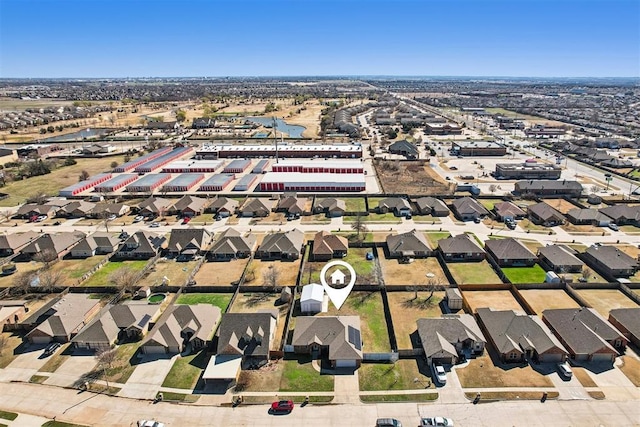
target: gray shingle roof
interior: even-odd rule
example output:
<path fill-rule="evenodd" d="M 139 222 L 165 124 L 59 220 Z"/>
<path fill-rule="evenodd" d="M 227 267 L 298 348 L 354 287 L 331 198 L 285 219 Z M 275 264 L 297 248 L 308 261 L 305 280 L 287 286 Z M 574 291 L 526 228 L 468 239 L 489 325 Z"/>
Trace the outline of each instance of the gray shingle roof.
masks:
<path fill-rule="evenodd" d="M 610 310 L 609 314 L 611 318 L 615 319 L 619 323 L 631 333 L 636 339 L 640 340 L 640 307 L 635 308 L 623 308 Z"/>
<path fill-rule="evenodd" d="M 575 256 L 576 252 L 567 246 L 561 245 L 551 245 L 539 248 L 538 252 L 547 259 L 555 266 L 584 266 L 583 262 Z"/>
<path fill-rule="evenodd" d="M 301 316 L 296 318 L 296 323 L 292 343 L 295 346 L 305 346 L 315 343 L 329 347 L 329 360 L 362 360 L 362 344 L 361 339 L 356 339 L 357 342 L 350 342 L 349 338 L 348 329 L 350 327 L 360 332 L 360 320 L 359 316 L 332 316 L 323 317 Z M 361 335 L 356 334 L 358 338 Z"/>
<path fill-rule="evenodd" d="M 268 312 L 248 313 L 225 313 L 220 324 L 217 354 L 236 354 L 246 356 L 261 356 L 268 357 L 271 344 L 271 337 L 274 332 L 278 315 L 277 311 L 273 310 Z"/>
<path fill-rule="evenodd" d="M 544 221 L 559 220 L 563 220 L 565 219 L 564 215 L 546 203 L 542 202 L 530 206 L 527 208 L 528 212 L 533 214 Z"/>
<path fill-rule="evenodd" d="M 264 238 L 262 244 L 259 246 L 258 251 L 268 253 L 276 253 L 299 254 L 304 241 L 304 233 L 297 229 L 293 229 L 286 232 L 281 232 L 269 234 Z"/>
<path fill-rule="evenodd" d="M 448 315 L 440 318 L 418 319 L 417 321 L 418 333 L 427 357 L 440 352 L 444 350 L 455 356 L 457 353 L 454 346 L 457 343 L 469 339 L 475 342 L 481 342 L 486 343 L 486 340 L 475 320 L 470 314 L 462 314 L 460 315 Z"/>
<path fill-rule="evenodd" d="M 451 254 L 458 253 L 484 253 L 484 251 L 473 238 L 464 233 L 459 235 L 439 240 L 438 242 L 438 246 L 443 253 Z"/>
<path fill-rule="evenodd" d="M 589 246 L 589 248 L 584 252 L 590 255 L 595 259 L 599 260 L 602 264 L 607 266 L 610 270 L 620 270 L 636 268 L 638 263 L 636 259 L 628 255 L 615 246 L 608 246 L 604 245 L 598 246 Z"/>
<path fill-rule="evenodd" d="M 414 229 L 409 232 L 396 235 L 391 235 L 387 236 L 386 241 L 388 249 L 392 253 L 400 252 L 410 254 L 416 252 L 427 252 L 431 250 L 427 240 L 423 233 Z"/>
<path fill-rule="evenodd" d="M 167 250 L 171 252 L 180 253 L 187 249 L 195 249 L 199 251 L 206 249 L 212 236 L 203 228 L 191 228 L 181 229 L 175 228 L 177 229 L 172 229 L 168 245 Z"/>
<path fill-rule="evenodd" d="M 211 248 L 210 252 L 214 254 L 235 254 L 239 252 L 243 253 L 250 252 L 254 249 L 257 240 L 255 235 L 251 234 L 244 236 L 238 231 L 232 228 L 230 228 L 223 232 Z"/>
<path fill-rule="evenodd" d="M 481 216 L 483 215 L 487 215 L 490 213 L 481 204 L 474 199 L 470 197 L 463 197 L 453 201 L 452 204 L 453 206 L 460 215 L 469 215 L 476 214 Z"/>
<path fill-rule="evenodd" d="M 485 249 L 493 254 L 498 259 L 507 259 L 511 260 L 524 259 L 534 259 L 537 257 L 520 242 L 513 238 L 507 238 L 505 239 L 492 239 L 485 241 Z"/>

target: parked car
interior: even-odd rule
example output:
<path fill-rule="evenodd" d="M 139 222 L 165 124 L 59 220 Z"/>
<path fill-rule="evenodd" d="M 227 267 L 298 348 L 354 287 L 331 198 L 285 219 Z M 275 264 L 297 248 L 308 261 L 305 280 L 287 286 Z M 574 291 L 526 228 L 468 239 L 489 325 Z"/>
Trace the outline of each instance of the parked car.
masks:
<path fill-rule="evenodd" d="M 287 413 L 292 411 L 294 407 L 294 404 L 292 400 L 281 400 L 279 401 L 273 402 L 271 406 L 271 411 L 274 412 L 287 412 Z"/>
<path fill-rule="evenodd" d="M 446 384 L 447 380 L 446 376 L 446 372 L 443 366 L 439 364 L 433 362 L 432 366 L 434 377 L 434 379 L 438 382 L 443 385 Z"/>
<path fill-rule="evenodd" d="M 570 379 L 572 377 L 573 373 L 571 368 L 568 362 L 565 362 L 558 364 L 557 368 L 560 374 L 566 378 Z"/>
<path fill-rule="evenodd" d="M 41 222 L 47 219 L 49 217 L 45 215 L 41 215 L 37 217 L 36 222 Z"/>
<path fill-rule="evenodd" d="M 474 219 L 474 223 L 478 224 L 482 222 L 482 219 L 478 217 L 477 217 Z"/>
<path fill-rule="evenodd" d="M 376 421 L 376 427 L 402 427 L 402 423 L 398 420 L 393 418 L 378 418 Z"/>
<path fill-rule="evenodd" d="M 149 227 L 153 228 L 157 228 L 161 226 L 160 225 L 158 222 L 154 222 L 150 224 Z"/>
<path fill-rule="evenodd" d="M 617 224 L 613 223 L 609 223 L 608 226 L 611 230 L 615 231 L 619 231 L 619 226 Z"/>
<path fill-rule="evenodd" d="M 46 347 L 43 353 L 43 357 L 47 357 L 53 354 L 61 345 L 59 342 L 52 342 Z"/>
<path fill-rule="evenodd" d="M 134 218 L 134 222 L 139 222 L 144 220 L 146 218 L 143 216 L 139 215 Z"/>
<path fill-rule="evenodd" d="M 111 214 L 107 219 L 110 221 L 112 221 L 116 219 L 117 217 L 117 215 L 113 214 Z"/>
<path fill-rule="evenodd" d="M 191 217 L 187 216 L 186 215 L 183 219 L 183 222 L 181 223 L 185 224 L 189 223 L 189 222 L 191 219 Z"/>
<path fill-rule="evenodd" d="M 138 427 L 165 427 L 165 424 L 157 421 L 151 420 L 140 420 L 136 423 Z"/>
<path fill-rule="evenodd" d="M 428 427 L 435 426 L 439 427 L 441 426 L 446 427 L 450 427 L 454 425 L 453 420 L 449 418 L 441 417 L 425 417 L 421 418 L 420 427 Z"/>

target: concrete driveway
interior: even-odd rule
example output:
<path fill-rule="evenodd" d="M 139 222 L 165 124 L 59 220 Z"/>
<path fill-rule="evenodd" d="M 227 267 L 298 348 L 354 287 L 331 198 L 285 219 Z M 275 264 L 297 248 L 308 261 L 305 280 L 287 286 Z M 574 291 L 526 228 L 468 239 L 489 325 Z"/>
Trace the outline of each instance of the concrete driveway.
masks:
<path fill-rule="evenodd" d="M 559 393 L 559 399 L 568 400 L 583 400 L 590 399 L 588 394 L 575 375 L 570 380 L 564 379 L 558 372 L 554 372 L 548 375 L 548 376 Z"/>
<path fill-rule="evenodd" d="M 151 357 L 147 356 L 141 359 L 139 363 L 127 382 L 118 394 L 118 396 L 124 397 L 144 399 L 153 399 L 156 395 L 178 355 L 173 356 L 166 356 L 159 358 L 156 356 Z"/>
<path fill-rule="evenodd" d="M 618 368 L 614 367 L 610 369 L 595 369 L 591 370 L 587 369 L 588 373 L 604 393 L 607 399 L 614 400 L 619 400 L 640 399 L 640 391 Z"/>
<path fill-rule="evenodd" d="M 13 381 L 27 381 L 50 359 L 42 357 L 43 351 L 47 344 L 31 344 L 23 349 L 16 357 L 4 370 L 0 370 L 0 381 L 4 381 L 8 382 Z"/>
<path fill-rule="evenodd" d="M 73 386 L 76 382 L 86 374 L 92 371 L 97 364 L 97 362 L 94 354 L 74 354 L 67 359 L 45 382 L 45 384 L 67 387 Z"/>

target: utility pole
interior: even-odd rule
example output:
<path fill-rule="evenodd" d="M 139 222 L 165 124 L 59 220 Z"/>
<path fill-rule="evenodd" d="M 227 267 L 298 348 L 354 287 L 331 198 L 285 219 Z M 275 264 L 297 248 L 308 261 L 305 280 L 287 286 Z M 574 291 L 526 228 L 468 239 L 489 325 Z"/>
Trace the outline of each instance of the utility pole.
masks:
<path fill-rule="evenodd" d="M 277 129 L 277 122 L 275 116 L 272 117 L 273 123 L 274 134 L 275 144 L 275 148 L 276 164 L 277 164 L 279 159 L 278 154 L 278 148 Z"/>

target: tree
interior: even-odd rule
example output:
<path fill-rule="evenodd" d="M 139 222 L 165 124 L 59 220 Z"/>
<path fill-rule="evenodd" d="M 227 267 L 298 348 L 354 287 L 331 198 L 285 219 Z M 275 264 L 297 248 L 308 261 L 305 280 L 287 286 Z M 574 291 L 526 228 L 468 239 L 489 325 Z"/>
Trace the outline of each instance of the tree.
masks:
<path fill-rule="evenodd" d="M 34 203 L 39 205 L 43 204 L 47 201 L 48 197 L 45 193 L 38 193 L 27 198 L 26 203 Z"/>
<path fill-rule="evenodd" d="M 6 336 L 4 335 L 0 335 L 0 356 L 4 350 L 5 346 L 6 348 L 8 344 L 8 340 Z"/>
<path fill-rule="evenodd" d="M 179 122 L 184 122 L 186 119 L 186 112 L 183 110 L 179 109 L 176 113 L 176 120 Z"/>
<path fill-rule="evenodd" d="M 581 272 L 582 277 L 585 281 L 588 280 L 591 275 L 592 272 L 591 271 L 588 267 L 584 267 L 582 270 L 582 274 Z"/>
<path fill-rule="evenodd" d="M 278 286 L 280 275 L 280 270 L 276 267 L 274 265 L 270 265 L 268 268 L 263 271 L 263 285 L 274 289 Z"/>
<path fill-rule="evenodd" d="M 591 192 L 594 193 L 598 193 L 600 191 L 600 187 L 597 185 L 593 185 L 591 188 Z"/>
<path fill-rule="evenodd" d="M 497 185 L 493 184 L 492 183 L 489 187 L 489 191 L 493 194 L 497 189 Z"/>
<path fill-rule="evenodd" d="M 252 282 L 256 277 L 256 265 L 253 263 L 249 263 L 246 270 L 245 275 L 245 282 Z"/>
<path fill-rule="evenodd" d="M 362 240 L 361 235 L 362 234 L 366 234 L 367 230 L 366 224 L 364 222 L 362 216 L 358 214 L 355 218 L 354 222 L 352 223 L 351 227 L 356 233 L 357 240 Z"/>
<path fill-rule="evenodd" d="M 57 254 L 54 249 L 46 248 L 40 252 L 36 253 L 33 257 L 34 261 L 43 263 L 45 270 L 49 268 L 52 262 L 58 258 Z"/>
<path fill-rule="evenodd" d="M 12 283 L 13 285 L 11 289 L 12 294 L 26 294 L 29 290 L 32 282 L 35 277 L 35 272 L 31 271 L 23 272 L 17 274 L 14 278 Z"/>
<path fill-rule="evenodd" d="M 123 267 L 111 273 L 108 277 L 108 282 L 115 286 L 125 293 L 133 293 L 138 276 L 138 272 L 128 267 Z"/>
<path fill-rule="evenodd" d="M 87 180 L 90 176 L 87 170 L 82 170 L 79 176 L 79 181 L 83 181 Z"/>
<path fill-rule="evenodd" d="M 118 166 L 118 162 L 117 161 L 113 161 L 110 163 L 110 167 L 113 169 L 117 167 Z"/>
<path fill-rule="evenodd" d="M 39 286 L 47 291 L 51 291 L 55 288 L 62 284 L 63 274 L 62 270 L 55 270 L 48 268 L 46 268 L 39 271 L 38 275 L 39 279 Z"/>
<path fill-rule="evenodd" d="M 106 374 L 106 370 L 112 368 L 114 364 L 117 360 L 117 349 L 108 349 L 107 350 L 103 350 L 97 353 L 95 357 L 98 362 L 98 364 L 102 370 L 102 376 L 104 377 L 108 388 L 109 386 L 108 377 Z"/>

